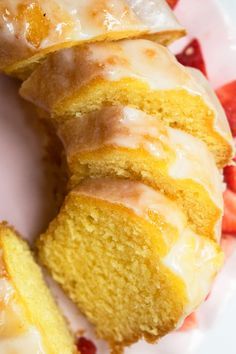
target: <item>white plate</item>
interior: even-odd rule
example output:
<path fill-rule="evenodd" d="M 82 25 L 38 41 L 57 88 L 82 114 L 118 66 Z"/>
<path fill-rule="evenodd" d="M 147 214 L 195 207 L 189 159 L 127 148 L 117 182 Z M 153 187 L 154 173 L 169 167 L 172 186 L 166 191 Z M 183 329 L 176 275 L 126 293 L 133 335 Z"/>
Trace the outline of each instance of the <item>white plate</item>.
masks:
<path fill-rule="evenodd" d="M 31 114 L 17 95 L 18 85 L 13 80 L 0 76 L 0 216 L 0 220 L 6 220 L 17 228 L 31 242 L 47 225 L 52 216 L 54 202 L 53 183 L 48 183 L 50 174 L 43 160 L 43 144 L 34 128 L 30 123 Z M 202 307 L 199 313 L 200 329 L 182 333 L 174 333 L 161 340 L 160 343 L 152 346 L 141 342 L 126 350 L 126 354 L 236 354 L 235 326 L 236 310 L 236 252 L 227 263 L 216 283 L 211 297 Z M 236 0 L 181 0 L 176 11 L 179 18 L 189 31 L 189 38 L 197 36 L 201 41 L 206 59 L 210 78 L 215 87 L 236 78 L 236 29 L 234 24 L 236 16 Z M 93 330 L 70 302 L 54 284 L 49 280 L 51 287 L 57 298 L 63 310 L 68 317 L 74 330 L 86 329 L 85 335 L 90 338 L 95 338 Z M 96 341 L 98 348 L 98 354 L 104 354 L 108 353 L 105 342 Z M 188 40 L 184 39 L 174 46 L 175 48 L 183 46 Z"/>

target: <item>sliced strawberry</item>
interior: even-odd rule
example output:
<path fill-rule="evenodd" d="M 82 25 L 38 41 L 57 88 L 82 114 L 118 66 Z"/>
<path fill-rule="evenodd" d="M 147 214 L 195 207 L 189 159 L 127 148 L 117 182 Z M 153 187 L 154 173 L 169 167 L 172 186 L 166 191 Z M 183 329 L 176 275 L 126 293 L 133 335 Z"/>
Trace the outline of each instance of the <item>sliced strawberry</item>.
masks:
<path fill-rule="evenodd" d="M 236 80 L 235 80 L 231 82 L 218 89 L 216 92 L 224 108 L 231 128 L 233 136 L 236 136 Z"/>
<path fill-rule="evenodd" d="M 231 190 L 227 189 L 224 194 L 225 209 L 222 229 L 223 227 L 223 232 L 226 233 L 236 235 L 236 193 L 232 192 Z"/>
<path fill-rule="evenodd" d="M 226 182 L 228 188 L 232 191 L 236 193 L 236 166 L 227 166 L 224 170 L 224 176 L 225 184 Z"/>
<path fill-rule="evenodd" d="M 186 331 L 197 328 L 198 322 L 197 323 L 197 318 L 195 313 L 193 313 L 189 315 L 185 320 L 181 328 L 180 327 L 180 331 Z"/>
<path fill-rule="evenodd" d="M 206 66 L 202 51 L 201 46 L 198 40 L 199 39 L 193 39 L 183 50 L 182 52 L 176 55 L 177 60 L 182 64 L 186 66 L 189 66 L 201 70 L 204 75 L 207 76 Z"/>
<path fill-rule="evenodd" d="M 168 5 L 173 9 L 175 7 L 179 0 L 167 0 Z"/>
<path fill-rule="evenodd" d="M 93 342 L 89 340 L 84 337 L 80 337 L 77 342 L 77 348 L 80 353 L 81 354 L 95 354 L 97 353 L 97 349 Z"/>

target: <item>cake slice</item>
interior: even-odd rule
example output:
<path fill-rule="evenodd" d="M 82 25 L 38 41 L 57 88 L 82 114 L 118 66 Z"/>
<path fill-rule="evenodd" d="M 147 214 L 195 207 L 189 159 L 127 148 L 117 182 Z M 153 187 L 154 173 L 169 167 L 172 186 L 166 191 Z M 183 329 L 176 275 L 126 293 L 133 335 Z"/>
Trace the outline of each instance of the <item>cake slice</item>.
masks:
<path fill-rule="evenodd" d="M 43 280 L 42 274 L 38 266 L 35 262 L 26 243 L 18 237 L 13 230 L 4 224 L 0 224 L 0 329 L 0 353 L 5 354 L 11 354 L 16 353 L 23 354 L 75 354 L 76 350 L 74 346 L 73 339 L 67 328 L 64 320 L 59 312 L 53 299 Z"/>
<path fill-rule="evenodd" d="M 212 281 L 222 265 L 222 253 L 216 243 L 191 231 L 184 216 L 179 210 L 176 204 L 160 193 L 147 186 L 137 182 L 112 179 L 89 179 L 69 193 L 59 214 L 39 240 L 38 245 L 40 259 L 80 309 L 95 326 L 99 336 L 107 340 L 115 353 L 122 353 L 122 348 L 144 337 L 148 342 L 153 342 L 170 331 L 181 325 L 185 317 L 191 313 L 206 297 L 211 287 Z"/>
<path fill-rule="evenodd" d="M 167 44 L 184 35 L 185 31 L 179 24 L 174 15 L 164 0 L 143 0 L 139 1 L 133 0 L 75 0 L 71 1 L 59 0 L 0 0 L 0 69 L 11 75 L 25 79 L 34 68 L 50 53 L 66 47 L 71 47 L 86 42 L 109 40 L 138 37 L 148 37 L 162 43 Z"/>
<path fill-rule="evenodd" d="M 23 84 L 21 91 L 22 96 L 51 113 L 52 117 L 59 122 L 65 121 L 66 117 L 78 116 L 100 108 L 104 105 L 128 105 L 154 115 L 171 127 L 178 128 L 199 138 L 204 141 L 215 156 L 218 166 L 222 167 L 231 161 L 233 154 L 233 140 L 224 111 L 209 84 L 203 76 L 194 69 L 189 69 L 179 64 L 173 54 L 165 47 L 147 40 L 139 39 L 135 40 L 128 40 L 112 43 L 100 43 L 87 45 L 82 48 L 67 49 L 53 55 Z"/>
<path fill-rule="evenodd" d="M 177 202 L 186 214 L 193 229 L 201 234 L 219 241 L 221 234 L 221 223 L 223 211 L 223 199 L 222 195 L 223 189 L 222 176 L 219 172 L 212 156 L 204 143 L 183 131 L 166 127 L 161 121 L 138 110 L 129 107 L 111 106 L 84 116 L 72 119 L 59 126 L 59 135 L 64 143 L 68 163 L 71 176 L 70 187 L 78 186 L 79 182 L 87 177 L 117 177 L 140 181 L 162 192 Z"/>

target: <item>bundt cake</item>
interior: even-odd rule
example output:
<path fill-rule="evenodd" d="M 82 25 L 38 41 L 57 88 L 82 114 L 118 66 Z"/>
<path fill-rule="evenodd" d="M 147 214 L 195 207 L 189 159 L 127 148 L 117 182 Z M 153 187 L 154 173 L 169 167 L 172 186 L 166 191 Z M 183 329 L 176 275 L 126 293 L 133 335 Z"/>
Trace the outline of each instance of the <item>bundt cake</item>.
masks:
<path fill-rule="evenodd" d="M 203 140 L 215 156 L 218 166 L 222 167 L 231 161 L 233 154 L 233 140 L 224 111 L 206 79 L 194 69 L 189 69 L 179 64 L 173 54 L 166 48 L 156 43 L 146 40 L 139 39 L 108 43 L 99 43 L 63 50 L 52 55 L 42 64 L 22 86 L 21 92 L 22 96 L 44 109 L 50 112 L 55 119 L 60 122 L 71 116 L 77 116 L 100 108 L 104 105 L 129 105 L 154 115 L 172 127 L 181 129 Z"/>
<path fill-rule="evenodd" d="M 186 33 L 164 0 L 0 0 L 0 71 L 24 80 L 20 92 L 23 97 L 35 104 L 42 114 L 50 119 L 63 142 L 70 172 L 69 191 L 59 213 L 37 242 L 39 260 L 96 328 L 98 336 L 108 341 L 113 354 L 121 354 L 125 347 L 143 338 L 152 343 L 180 326 L 186 317 L 204 301 L 210 290 L 213 281 L 223 263 L 223 255 L 219 246 L 223 205 L 221 168 L 230 163 L 234 154 L 233 140 L 224 111 L 205 77 L 196 70 L 182 66 L 165 46 Z M 44 282 L 42 274 L 25 242 L 7 225 L 0 223 L 0 353 L 11 354 L 18 352 L 26 354 L 76 354 L 73 339 Z"/>
<path fill-rule="evenodd" d="M 164 192 L 172 199 L 176 200 L 183 209 L 196 232 L 219 241 L 221 234 L 221 222 L 223 210 L 223 201 L 222 194 L 223 188 L 222 177 L 217 168 L 213 158 L 203 142 L 180 130 L 165 127 L 161 121 L 140 111 L 129 107 L 116 106 L 104 107 L 101 111 L 91 113 L 77 118 L 72 119 L 59 126 L 59 135 L 64 143 L 66 154 L 71 175 L 70 185 L 72 188 L 78 185 L 81 180 L 87 177 L 115 177 L 141 181 L 146 184 Z"/>
<path fill-rule="evenodd" d="M 95 326 L 99 336 L 107 340 L 115 353 L 120 353 L 123 347 L 132 343 L 143 337 L 149 342 L 153 342 L 181 324 L 184 318 L 196 308 L 207 296 L 214 278 L 222 264 L 222 254 L 216 243 L 191 231 L 184 216 L 179 210 L 176 204 L 160 193 L 141 183 L 132 181 L 104 178 L 106 179 L 88 179 L 69 193 L 59 214 L 38 242 L 39 256 L 42 263 L 49 269 L 53 276 Z"/>
<path fill-rule="evenodd" d="M 0 224 L 0 329 L 0 353 L 5 354 L 11 354 L 16 353 L 23 354 L 75 354 L 76 352 L 73 342 L 73 338 L 70 334 L 67 328 L 64 320 L 60 314 L 52 297 L 43 280 L 42 274 L 38 266 L 35 262 L 26 243 L 17 236 L 13 230 L 4 224 Z"/>
<path fill-rule="evenodd" d="M 174 15 L 164 0 L 143 0 L 139 1 L 133 0 L 72 0 L 68 1 L 62 0 L 1 0 L 0 5 L 0 69 L 8 74 L 24 79 L 28 76 L 37 65 L 41 61 L 50 53 L 66 47 L 71 47 L 84 42 L 111 40 L 134 37 L 148 37 L 166 45 L 185 34 L 183 27 L 179 25 Z"/>

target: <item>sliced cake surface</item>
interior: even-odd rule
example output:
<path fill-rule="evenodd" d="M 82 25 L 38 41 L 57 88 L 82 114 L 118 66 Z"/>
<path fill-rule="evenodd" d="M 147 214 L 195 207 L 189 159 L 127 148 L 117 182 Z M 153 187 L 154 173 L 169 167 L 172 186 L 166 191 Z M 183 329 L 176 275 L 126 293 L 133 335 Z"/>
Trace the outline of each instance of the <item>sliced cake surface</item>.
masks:
<path fill-rule="evenodd" d="M 185 33 L 184 28 L 180 26 L 165 0 L 144 0 L 138 1 L 132 0 L 37 0 L 0 0 L 0 68 L 7 73 L 24 79 L 33 69 L 48 53 L 85 42 L 108 40 L 116 40 L 124 38 L 141 37 L 149 36 L 162 43 L 167 44 L 180 37 Z"/>
<path fill-rule="evenodd" d="M 109 342 L 115 353 L 120 353 L 123 347 L 132 343 L 143 337 L 151 343 L 180 325 L 186 316 L 194 310 L 207 296 L 214 278 L 222 264 L 222 254 L 216 243 L 191 231 L 184 216 L 176 205 L 162 194 L 138 182 L 109 179 L 94 179 L 85 181 L 68 195 L 59 214 L 39 240 L 38 244 L 40 260 L 47 266 L 55 280 L 59 282 L 72 299 L 95 326 L 98 334 Z"/>
<path fill-rule="evenodd" d="M 100 108 L 104 105 L 128 105 L 154 115 L 165 122 L 169 126 L 183 130 L 195 136 L 204 141 L 215 156 L 218 166 L 222 167 L 231 161 L 233 154 L 233 140 L 224 111 L 206 79 L 195 70 L 189 69 L 179 64 L 173 54 L 166 48 L 156 43 L 146 40 L 139 39 L 135 40 L 125 40 L 113 43 L 100 43 L 64 50 L 51 56 L 23 85 L 21 91 L 22 96 L 51 113 L 55 120 L 62 122 L 68 117 L 81 115 Z"/>
<path fill-rule="evenodd" d="M 35 263 L 27 244 L 10 228 L 4 224 L 0 224 L 0 301 L 1 305 L 0 310 L 0 353 L 5 354 L 74 354 L 76 353 L 72 337 L 68 330 L 65 321 L 61 315 L 43 279 L 39 266 Z"/>
<path fill-rule="evenodd" d="M 223 211 L 223 199 L 222 195 L 223 189 L 222 176 L 219 172 L 212 156 L 204 143 L 183 131 L 167 127 L 160 121 L 153 117 L 133 108 L 118 106 L 111 106 L 84 116 L 72 119 L 59 126 L 59 135 L 64 143 L 68 163 L 71 175 L 70 187 L 76 187 L 81 180 L 87 177 L 115 177 L 141 181 L 152 187 L 161 191 L 178 203 L 188 217 L 189 221 L 197 232 L 219 241 L 221 234 L 221 223 Z"/>

